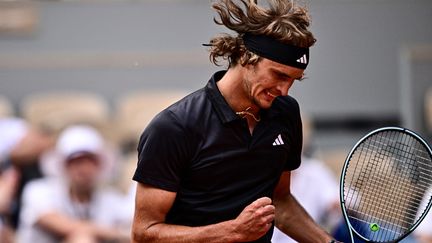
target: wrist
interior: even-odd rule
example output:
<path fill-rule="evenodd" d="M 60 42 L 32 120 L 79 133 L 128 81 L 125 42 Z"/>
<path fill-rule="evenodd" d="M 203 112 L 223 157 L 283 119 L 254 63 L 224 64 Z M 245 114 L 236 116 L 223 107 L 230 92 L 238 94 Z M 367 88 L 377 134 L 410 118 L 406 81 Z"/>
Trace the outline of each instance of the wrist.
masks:
<path fill-rule="evenodd" d="M 226 227 L 226 234 L 223 235 L 224 241 L 225 242 L 241 242 L 243 241 L 242 237 L 239 233 L 237 229 L 238 225 L 236 221 L 234 220 L 228 220 L 230 221 L 223 222 L 224 226 L 222 227 Z"/>

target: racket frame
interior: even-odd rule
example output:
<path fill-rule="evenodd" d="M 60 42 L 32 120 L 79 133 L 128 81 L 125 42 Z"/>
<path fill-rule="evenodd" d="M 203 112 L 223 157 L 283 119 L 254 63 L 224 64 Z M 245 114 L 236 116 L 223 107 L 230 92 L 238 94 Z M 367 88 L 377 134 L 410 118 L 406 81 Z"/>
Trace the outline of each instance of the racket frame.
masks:
<path fill-rule="evenodd" d="M 426 148 L 428 152 L 430 157 L 432 158 L 432 151 L 426 140 L 414 132 L 408 129 L 400 127 L 394 126 L 389 127 L 384 127 L 376 129 L 363 136 L 353 147 L 346 158 L 342 170 L 340 180 L 340 202 L 343 216 L 348 229 L 349 234 L 351 239 L 351 242 L 354 243 L 354 235 L 360 239 L 369 242 L 375 242 L 371 240 L 364 237 L 355 230 L 350 223 L 345 205 L 344 192 L 344 184 L 345 176 L 351 157 L 356 150 L 362 142 L 374 134 L 386 131 L 397 131 L 407 133 L 412 136 L 416 138 Z M 404 234 L 397 240 L 400 241 L 414 231 L 427 215 L 432 206 L 432 202 L 431 204 L 432 197 L 430 197 L 426 207 L 422 214 L 413 226 Z"/>

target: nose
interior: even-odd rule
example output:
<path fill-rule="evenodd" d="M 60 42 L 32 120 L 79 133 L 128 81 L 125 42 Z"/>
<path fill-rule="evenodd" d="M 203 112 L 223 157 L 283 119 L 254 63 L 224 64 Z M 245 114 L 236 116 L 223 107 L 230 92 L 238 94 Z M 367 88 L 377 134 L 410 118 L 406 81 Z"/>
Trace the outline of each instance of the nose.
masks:
<path fill-rule="evenodd" d="M 282 96 L 287 96 L 290 88 L 291 88 L 292 85 L 294 80 L 292 80 L 287 81 L 279 82 L 277 86 L 277 90 L 281 93 Z"/>

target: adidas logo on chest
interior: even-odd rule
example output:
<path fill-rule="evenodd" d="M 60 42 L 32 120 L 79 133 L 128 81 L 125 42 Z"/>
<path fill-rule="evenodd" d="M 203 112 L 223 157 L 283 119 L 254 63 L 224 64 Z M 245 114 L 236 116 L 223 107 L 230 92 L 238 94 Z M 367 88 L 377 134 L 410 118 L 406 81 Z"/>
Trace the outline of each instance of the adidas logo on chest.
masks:
<path fill-rule="evenodd" d="M 284 145 L 284 142 L 281 136 L 281 134 L 279 134 L 275 140 L 274 139 L 273 146 L 277 146 Z"/>

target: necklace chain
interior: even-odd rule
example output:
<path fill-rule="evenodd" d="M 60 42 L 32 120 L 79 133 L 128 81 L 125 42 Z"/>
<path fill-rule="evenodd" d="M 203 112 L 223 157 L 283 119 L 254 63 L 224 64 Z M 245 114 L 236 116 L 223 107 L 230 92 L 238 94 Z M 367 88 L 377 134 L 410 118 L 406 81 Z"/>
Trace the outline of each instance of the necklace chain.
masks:
<path fill-rule="evenodd" d="M 252 113 L 248 111 L 252 108 L 250 107 L 247 108 L 243 111 L 236 112 L 237 115 L 239 115 L 243 116 L 244 119 L 245 115 L 249 115 L 250 116 L 257 122 L 258 122 L 262 119 L 256 117 L 253 113 Z"/>

